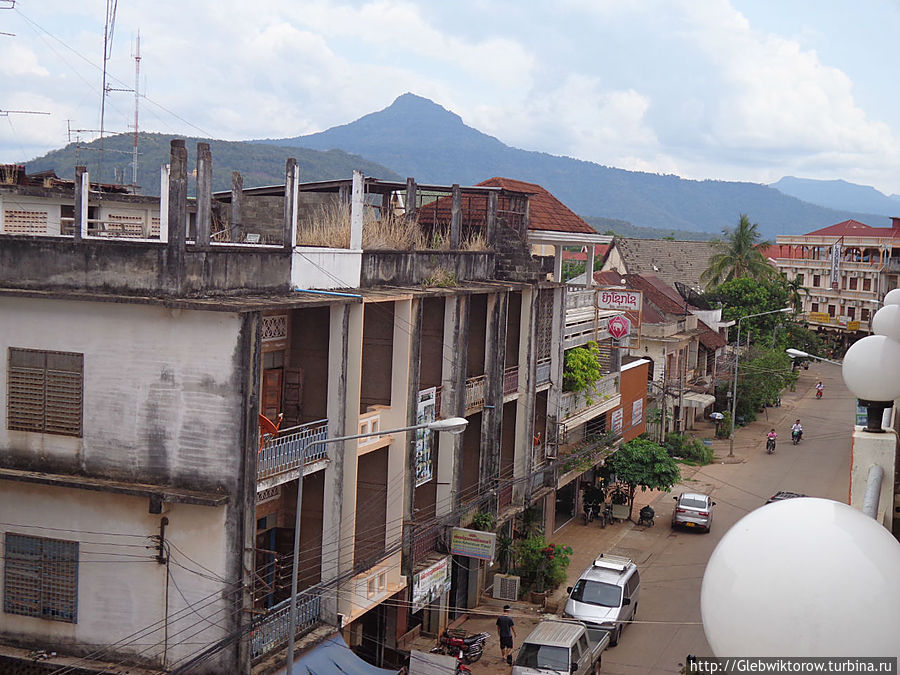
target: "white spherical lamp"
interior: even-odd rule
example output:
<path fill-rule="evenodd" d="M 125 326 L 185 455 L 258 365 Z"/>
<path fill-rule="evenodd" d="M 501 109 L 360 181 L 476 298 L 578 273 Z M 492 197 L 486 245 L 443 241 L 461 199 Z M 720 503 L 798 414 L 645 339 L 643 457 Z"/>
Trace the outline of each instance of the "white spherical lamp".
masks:
<path fill-rule="evenodd" d="M 900 305 L 900 288 L 894 289 L 888 292 L 885 297 L 883 303 L 885 305 Z"/>
<path fill-rule="evenodd" d="M 842 365 L 842 373 L 845 383 L 850 390 L 868 410 L 868 424 L 865 431 L 882 432 L 881 421 L 884 409 L 892 406 L 894 400 L 900 396 L 900 343 L 884 335 L 870 335 L 854 343 L 845 354 Z"/>
<path fill-rule="evenodd" d="M 896 341 L 900 341 L 900 304 L 886 304 L 875 313 L 872 319 L 871 327 L 874 334 L 886 336 Z"/>
<path fill-rule="evenodd" d="M 837 656 L 900 656 L 900 545 L 889 531 L 863 513 L 844 504 L 824 499 L 794 498 L 756 508 L 726 532 L 709 559 L 701 587 L 701 615 L 707 640 L 715 656 L 792 657 Z"/>

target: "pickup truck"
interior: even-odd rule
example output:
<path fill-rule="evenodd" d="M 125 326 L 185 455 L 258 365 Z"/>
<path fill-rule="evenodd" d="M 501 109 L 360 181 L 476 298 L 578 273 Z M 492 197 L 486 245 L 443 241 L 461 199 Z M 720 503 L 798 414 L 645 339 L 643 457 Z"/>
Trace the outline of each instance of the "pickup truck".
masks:
<path fill-rule="evenodd" d="M 568 620 L 545 620 L 540 622 L 523 642 L 512 669 L 512 675 L 538 675 L 550 673 L 558 675 L 574 674 L 579 675 L 600 674 L 602 652 L 609 644 L 610 637 L 605 631 L 601 631 L 597 642 L 592 642 L 585 625 L 580 622 Z"/>

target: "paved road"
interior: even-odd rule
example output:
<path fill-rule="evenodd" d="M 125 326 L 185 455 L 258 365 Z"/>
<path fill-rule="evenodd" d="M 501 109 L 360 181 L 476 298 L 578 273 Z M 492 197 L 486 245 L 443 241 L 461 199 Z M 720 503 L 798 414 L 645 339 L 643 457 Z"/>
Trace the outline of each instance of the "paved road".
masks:
<path fill-rule="evenodd" d="M 849 448 L 856 401 L 844 387 L 839 368 L 824 364 L 802 371 L 796 392 L 785 394 L 782 407 L 768 410 L 768 416 L 737 432 L 734 454 L 744 460 L 738 463 L 722 463 L 705 466 L 672 492 L 687 489 L 711 493 L 717 503 L 712 531 L 708 534 L 685 531 L 672 532 L 668 525 L 674 503 L 670 495 L 656 501 L 657 523 L 653 528 L 632 528 L 623 535 L 617 548 L 635 558 L 642 570 L 642 588 L 637 621 L 625 630 L 619 646 L 604 653 L 603 673 L 627 675 L 677 673 L 687 654 L 711 655 L 700 621 L 700 586 L 706 563 L 721 536 L 745 514 L 763 504 L 770 494 L 783 489 L 847 502 L 850 464 Z M 774 455 L 766 455 L 764 445 L 765 432 L 774 425 L 781 439 Z M 790 426 L 798 416 L 804 425 L 804 439 L 797 447 L 790 443 Z M 826 384 L 823 400 L 814 399 L 813 385 L 818 377 Z"/>

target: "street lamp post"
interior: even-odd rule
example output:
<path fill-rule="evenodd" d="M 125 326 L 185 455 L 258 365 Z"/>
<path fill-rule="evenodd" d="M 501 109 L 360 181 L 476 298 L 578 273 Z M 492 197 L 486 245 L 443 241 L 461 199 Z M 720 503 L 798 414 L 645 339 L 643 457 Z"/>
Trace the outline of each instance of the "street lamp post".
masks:
<path fill-rule="evenodd" d="M 792 348 L 789 348 L 785 350 L 787 354 L 793 358 L 810 358 L 840 366 L 842 366 L 842 363 L 814 355 L 808 353 L 804 351 Z"/>
<path fill-rule="evenodd" d="M 734 360 L 731 405 L 730 441 L 728 457 L 734 457 L 735 414 L 736 412 L 736 390 L 738 371 L 738 367 L 740 340 L 741 322 L 745 319 L 778 313 L 792 313 L 794 310 L 790 306 L 785 308 L 752 314 L 741 317 L 737 320 L 737 336 Z"/>
<path fill-rule="evenodd" d="M 468 419 L 457 417 L 444 419 L 395 429 L 382 430 L 347 436 L 313 440 L 304 447 L 301 453 L 301 461 L 300 476 L 298 480 L 291 580 L 291 593 L 289 615 L 289 625 L 286 661 L 286 675 L 292 675 L 292 669 L 294 658 L 294 643 L 296 627 L 297 585 L 297 566 L 299 555 L 302 495 L 303 475 L 303 468 L 310 449 L 315 446 L 395 433 L 399 433 L 421 429 L 428 429 L 432 431 L 442 431 L 456 435 L 462 433 L 468 424 Z"/>

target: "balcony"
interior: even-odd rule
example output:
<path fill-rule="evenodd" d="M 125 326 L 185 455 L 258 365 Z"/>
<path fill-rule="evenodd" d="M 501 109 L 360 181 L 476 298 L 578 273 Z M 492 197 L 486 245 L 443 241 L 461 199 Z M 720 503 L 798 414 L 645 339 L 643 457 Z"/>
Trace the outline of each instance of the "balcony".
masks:
<path fill-rule="evenodd" d="M 307 446 L 312 442 L 327 439 L 327 418 L 282 430 L 276 436 L 266 435 L 262 448 L 258 453 L 257 486 L 258 492 L 299 478 L 301 465 L 303 475 L 322 469 L 327 461 L 327 450 L 324 444 L 318 443 L 311 448 L 310 452 L 306 453 Z"/>
<path fill-rule="evenodd" d="M 251 659 L 255 661 L 279 649 L 288 642 L 290 615 L 290 597 L 272 607 L 266 614 L 254 620 L 250 638 Z M 298 597 L 295 616 L 296 622 L 296 637 L 309 632 L 319 623 L 321 614 L 321 587 L 313 587 L 298 593 Z"/>
<path fill-rule="evenodd" d="M 619 372 L 614 372 L 606 375 L 597 382 L 592 392 L 567 392 L 562 394 L 560 401 L 560 418 L 570 426 L 584 422 L 601 413 L 616 407 L 620 403 L 619 386 Z"/>
<path fill-rule="evenodd" d="M 566 290 L 566 308 L 564 338 L 564 349 L 581 346 L 592 340 L 599 341 L 610 337 L 607 331 L 608 321 L 610 317 L 622 312 L 603 310 L 598 313 L 596 302 L 596 288 L 589 288 L 581 289 L 569 286 Z"/>
<path fill-rule="evenodd" d="M 519 379 L 519 370 L 517 365 L 506 369 L 504 373 L 503 392 L 505 397 L 510 397 L 518 393 Z"/>

